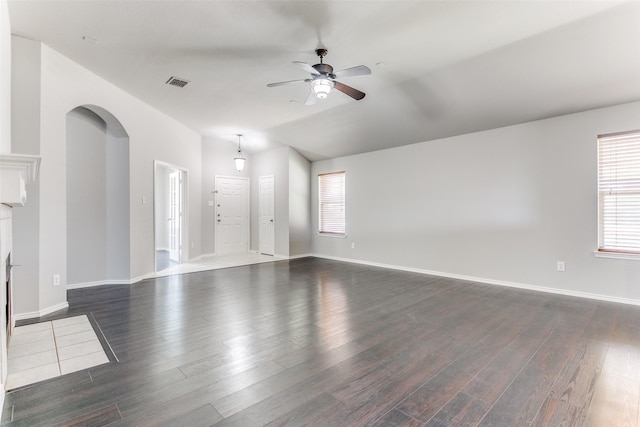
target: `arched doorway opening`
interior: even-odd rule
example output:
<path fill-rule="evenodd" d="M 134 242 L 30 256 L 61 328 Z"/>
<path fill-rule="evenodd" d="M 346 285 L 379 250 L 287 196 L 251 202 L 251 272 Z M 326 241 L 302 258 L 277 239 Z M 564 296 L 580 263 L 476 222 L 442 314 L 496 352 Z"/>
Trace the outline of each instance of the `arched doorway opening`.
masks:
<path fill-rule="evenodd" d="M 92 285 L 106 283 L 128 283 L 130 276 L 129 136 L 120 122 L 108 111 L 94 105 L 84 105 L 67 112 L 66 158 L 67 194 L 67 273 L 69 285 Z"/>

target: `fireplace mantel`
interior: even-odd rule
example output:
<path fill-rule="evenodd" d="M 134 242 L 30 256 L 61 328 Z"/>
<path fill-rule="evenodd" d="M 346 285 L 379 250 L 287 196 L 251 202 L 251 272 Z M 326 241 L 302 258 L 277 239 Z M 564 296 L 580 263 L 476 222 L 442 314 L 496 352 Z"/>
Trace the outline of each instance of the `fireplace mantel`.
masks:
<path fill-rule="evenodd" d="M 0 154 L 0 203 L 12 206 L 23 206 L 26 202 L 26 183 L 33 182 L 38 180 L 41 156 L 21 154 Z"/>

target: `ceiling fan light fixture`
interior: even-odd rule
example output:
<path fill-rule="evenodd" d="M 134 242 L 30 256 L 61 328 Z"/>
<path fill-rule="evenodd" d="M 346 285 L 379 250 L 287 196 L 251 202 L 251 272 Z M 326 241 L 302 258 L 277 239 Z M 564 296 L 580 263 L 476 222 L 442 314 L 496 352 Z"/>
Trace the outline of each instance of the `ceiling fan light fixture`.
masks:
<path fill-rule="evenodd" d="M 234 159 L 236 169 L 238 172 L 242 172 L 244 168 L 245 162 L 246 159 L 243 156 L 241 151 L 240 142 L 241 134 L 238 134 L 238 148 L 236 157 Z"/>
<path fill-rule="evenodd" d="M 327 78 L 321 77 L 322 78 L 317 78 L 312 81 L 311 84 L 313 92 L 316 94 L 317 98 L 322 99 L 326 98 L 330 92 L 335 83 Z"/>

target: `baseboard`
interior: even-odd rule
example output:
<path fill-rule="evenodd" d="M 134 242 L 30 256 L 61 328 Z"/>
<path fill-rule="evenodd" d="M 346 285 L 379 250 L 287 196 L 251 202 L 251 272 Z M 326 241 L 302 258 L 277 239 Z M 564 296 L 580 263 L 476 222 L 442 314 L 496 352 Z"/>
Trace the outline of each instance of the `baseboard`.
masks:
<path fill-rule="evenodd" d="M 38 318 L 55 312 L 61 310 L 68 308 L 69 306 L 68 302 L 64 302 L 57 305 L 46 308 L 35 312 L 19 313 L 14 313 L 13 316 L 14 321 L 24 320 Z"/>
<path fill-rule="evenodd" d="M 191 263 L 197 262 L 203 259 L 204 258 L 215 256 L 215 253 L 205 253 L 207 254 L 202 254 L 196 257 L 189 259 L 188 262 Z"/>
<path fill-rule="evenodd" d="M 125 279 L 119 280 L 105 280 L 89 282 L 70 284 L 66 285 L 66 290 L 73 289 L 77 289 L 91 287 L 107 285 L 117 285 L 124 284 L 128 285 L 136 282 L 138 280 L 132 279 L 131 280 Z"/>
<path fill-rule="evenodd" d="M 288 256 L 286 258 L 290 260 L 302 258 L 311 257 L 315 255 L 309 253 L 308 254 L 304 254 Z"/>
<path fill-rule="evenodd" d="M 533 291 L 576 297 L 637 306 L 640 306 L 640 300 L 615 297 L 606 295 L 589 293 L 541 286 L 483 278 L 422 269 L 353 259 L 316 254 L 312 254 L 314 257 L 352 263 L 372 266 L 404 271 L 468 281 Z"/>

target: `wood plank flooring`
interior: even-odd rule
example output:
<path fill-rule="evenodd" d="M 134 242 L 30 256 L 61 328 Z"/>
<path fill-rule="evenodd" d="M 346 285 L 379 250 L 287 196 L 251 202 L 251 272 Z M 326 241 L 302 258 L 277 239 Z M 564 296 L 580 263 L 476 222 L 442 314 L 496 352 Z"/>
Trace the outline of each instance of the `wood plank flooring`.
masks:
<path fill-rule="evenodd" d="M 4 425 L 29 426 L 381 426 L 640 426 L 640 307 L 533 292 L 314 258 L 306 258 L 153 279 L 130 286 L 106 286 L 69 291 L 69 310 L 46 319 L 92 313 L 119 361 L 7 393 L 2 420 Z"/>

